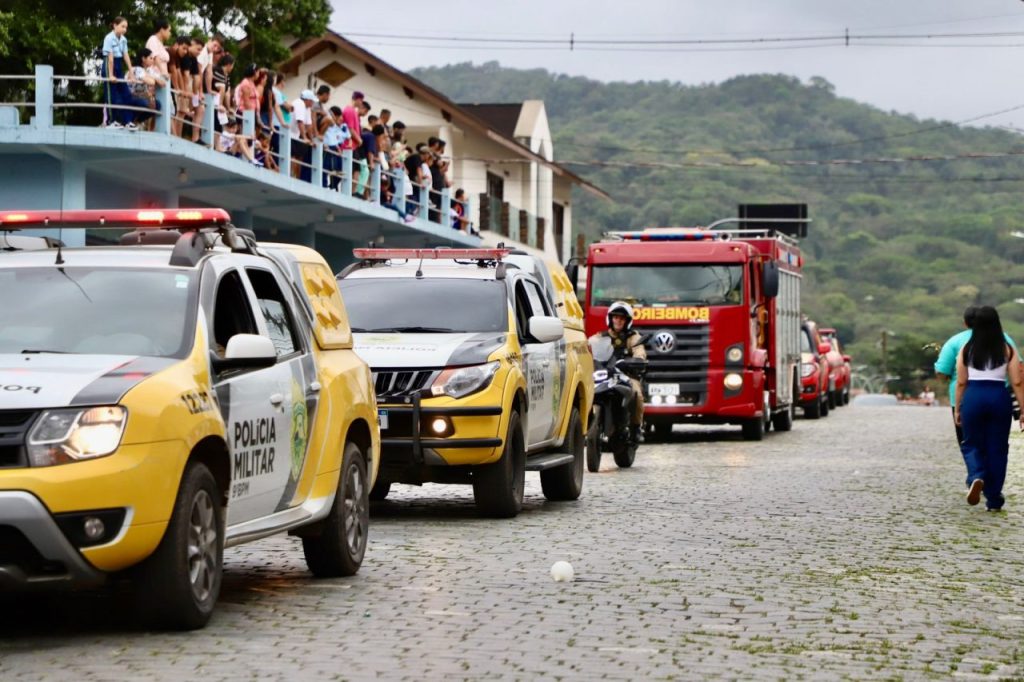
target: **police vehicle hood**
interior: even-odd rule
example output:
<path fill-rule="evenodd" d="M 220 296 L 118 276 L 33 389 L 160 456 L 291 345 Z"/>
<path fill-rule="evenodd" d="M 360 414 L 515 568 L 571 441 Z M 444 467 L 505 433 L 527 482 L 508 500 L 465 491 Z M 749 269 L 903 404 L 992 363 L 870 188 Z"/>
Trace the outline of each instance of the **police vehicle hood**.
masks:
<path fill-rule="evenodd" d="M 490 355 L 505 343 L 505 334 L 492 332 L 477 333 L 411 334 L 354 333 L 354 351 L 373 369 L 397 368 L 434 368 L 450 366 L 463 366 L 485 363 Z"/>
<path fill-rule="evenodd" d="M 126 392 L 150 375 L 176 362 L 172 359 L 117 355 L 91 355 L 44 353 L 0 354 L 0 409 L 33 409 L 85 405 L 117 404 Z"/>

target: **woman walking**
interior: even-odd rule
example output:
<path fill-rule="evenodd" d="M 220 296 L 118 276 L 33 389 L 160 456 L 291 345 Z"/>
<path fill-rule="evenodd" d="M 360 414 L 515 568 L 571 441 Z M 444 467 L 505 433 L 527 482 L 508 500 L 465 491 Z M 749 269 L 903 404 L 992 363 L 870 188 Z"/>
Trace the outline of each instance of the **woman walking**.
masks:
<path fill-rule="evenodd" d="M 1006 476 L 1009 434 L 1012 418 L 1012 404 L 1006 384 L 1008 378 L 1018 401 L 1024 405 L 1024 378 L 1018 353 L 1006 341 L 997 311 L 993 307 L 985 306 L 978 309 L 974 322 L 972 338 L 964 345 L 957 362 L 957 385 L 955 397 L 955 421 L 963 428 L 964 440 L 961 448 L 967 469 L 967 503 L 976 506 L 984 493 L 987 511 L 1000 511 L 1004 503 L 1002 488 Z M 1024 430 L 1024 415 L 1020 426 Z"/>

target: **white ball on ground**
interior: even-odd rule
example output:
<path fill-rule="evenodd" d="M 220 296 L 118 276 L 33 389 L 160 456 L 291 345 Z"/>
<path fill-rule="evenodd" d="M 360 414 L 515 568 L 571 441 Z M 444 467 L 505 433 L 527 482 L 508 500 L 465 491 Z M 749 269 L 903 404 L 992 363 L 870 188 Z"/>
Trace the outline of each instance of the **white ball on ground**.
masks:
<path fill-rule="evenodd" d="M 556 561 L 551 568 L 551 577 L 557 582 L 572 582 L 574 579 L 574 570 L 571 564 L 566 561 Z"/>

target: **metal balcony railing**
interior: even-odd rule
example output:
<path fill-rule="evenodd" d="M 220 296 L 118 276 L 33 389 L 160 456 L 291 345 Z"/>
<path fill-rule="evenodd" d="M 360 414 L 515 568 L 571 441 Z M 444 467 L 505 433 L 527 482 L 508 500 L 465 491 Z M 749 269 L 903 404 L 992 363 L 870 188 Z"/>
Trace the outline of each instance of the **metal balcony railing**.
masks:
<path fill-rule="evenodd" d="M 74 101 L 67 97 L 70 82 L 80 82 L 87 88 L 101 89 L 108 83 L 126 83 L 123 79 L 83 76 L 56 75 L 50 65 L 36 65 L 34 75 L 0 75 L 0 82 L 24 83 L 24 99 L 5 97 L 8 101 L 0 101 L 0 128 L 23 125 L 23 118 L 36 129 L 50 129 L 62 126 L 54 121 L 55 111 L 101 111 L 104 124 L 113 111 L 131 111 L 153 120 L 152 130 L 139 129 L 135 134 L 175 136 L 174 131 L 185 125 L 199 126 L 198 139 L 209 148 L 227 152 L 225 160 L 237 155 L 231 162 L 246 163 L 262 157 L 261 165 L 296 180 L 319 184 L 337 191 L 343 196 L 360 198 L 396 211 L 399 219 L 408 223 L 423 221 L 474 233 L 474 227 L 469 221 L 472 207 L 468 199 L 461 201 L 454 199 L 447 187 L 435 192 L 427 183 L 422 188 L 410 180 L 404 168 L 399 166 L 383 172 L 379 162 L 372 165 L 364 183 L 359 182 L 361 171 L 368 161 L 354 158 L 351 150 L 339 151 L 325 146 L 322 139 L 317 138 L 307 159 L 293 154 L 293 141 L 289 131 L 270 128 L 260 122 L 258 130 L 256 111 L 242 111 L 240 131 L 231 137 L 231 149 L 222 149 L 224 135 L 216 130 L 215 117 L 234 115 L 226 110 L 218 94 L 204 94 L 201 100 L 203 118 L 198 122 L 173 114 L 172 97 L 178 103 L 188 102 L 193 95 L 166 87 L 155 88 L 153 106 L 91 101 Z M 64 97 L 65 101 L 55 101 L 55 95 Z M 113 130 L 111 134 L 130 134 Z"/>

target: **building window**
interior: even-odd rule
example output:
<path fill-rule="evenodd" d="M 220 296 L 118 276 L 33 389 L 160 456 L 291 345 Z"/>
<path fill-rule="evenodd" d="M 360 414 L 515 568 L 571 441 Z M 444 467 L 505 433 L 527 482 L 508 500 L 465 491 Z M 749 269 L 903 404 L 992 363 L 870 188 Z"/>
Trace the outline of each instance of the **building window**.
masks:
<path fill-rule="evenodd" d="M 487 194 L 492 197 L 502 200 L 504 199 L 504 182 L 503 178 L 495 174 L 488 172 L 487 175 Z"/>
<path fill-rule="evenodd" d="M 565 221 L 565 207 L 561 204 L 557 203 L 553 203 L 552 210 L 554 246 L 560 262 L 563 256 L 563 245 Z"/>

